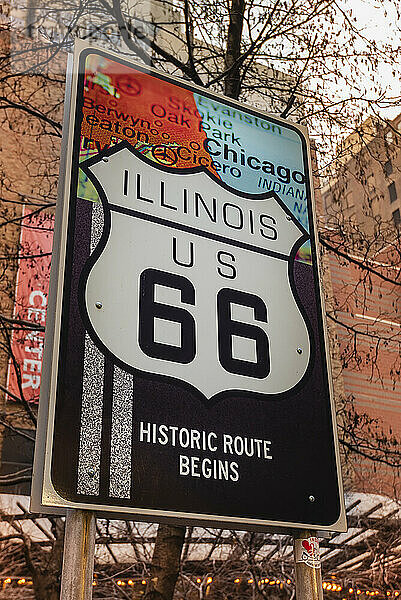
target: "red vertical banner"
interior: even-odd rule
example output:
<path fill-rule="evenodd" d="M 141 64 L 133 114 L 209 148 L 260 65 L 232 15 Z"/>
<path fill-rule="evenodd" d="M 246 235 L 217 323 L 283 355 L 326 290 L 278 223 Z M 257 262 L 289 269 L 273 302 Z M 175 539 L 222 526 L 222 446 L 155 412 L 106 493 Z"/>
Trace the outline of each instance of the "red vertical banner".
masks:
<path fill-rule="evenodd" d="M 46 317 L 54 221 L 53 215 L 43 213 L 31 214 L 25 212 L 21 227 L 19 251 L 19 261 L 15 294 L 14 317 L 16 322 L 12 337 L 10 358 L 8 372 L 8 382 L 9 400 L 15 400 L 22 397 L 27 401 L 37 403 L 39 399 L 44 339 L 44 328 L 46 321 Z M 35 330 L 35 324 L 41 327 Z M 32 323 L 31 329 L 27 323 Z"/>

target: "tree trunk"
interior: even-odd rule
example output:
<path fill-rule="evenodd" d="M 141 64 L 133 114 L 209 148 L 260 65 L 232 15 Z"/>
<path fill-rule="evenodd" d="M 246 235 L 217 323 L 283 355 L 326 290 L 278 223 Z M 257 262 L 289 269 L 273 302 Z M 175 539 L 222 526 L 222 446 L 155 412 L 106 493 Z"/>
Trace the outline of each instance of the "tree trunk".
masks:
<path fill-rule="evenodd" d="M 185 526 L 179 526 L 159 525 L 156 539 L 151 568 L 151 580 L 144 600 L 172 600 L 177 579 L 179 572 L 181 554 L 184 542 L 186 530 Z"/>
<path fill-rule="evenodd" d="M 227 44 L 225 56 L 225 71 L 230 70 L 225 79 L 225 95 L 235 99 L 239 96 L 241 84 L 240 76 L 241 72 L 240 65 L 236 64 L 241 54 L 241 44 L 245 6 L 245 0 L 232 0 L 230 11 L 230 18 L 227 36 Z"/>
<path fill-rule="evenodd" d="M 54 517 L 52 520 L 52 532 L 55 538 L 54 544 L 50 552 L 41 549 L 38 556 L 32 557 L 31 548 L 31 540 L 26 535 L 24 546 L 25 561 L 33 581 L 33 585 L 35 600 L 58 600 L 60 592 L 61 574 L 64 539 L 64 524 L 60 517 Z"/>

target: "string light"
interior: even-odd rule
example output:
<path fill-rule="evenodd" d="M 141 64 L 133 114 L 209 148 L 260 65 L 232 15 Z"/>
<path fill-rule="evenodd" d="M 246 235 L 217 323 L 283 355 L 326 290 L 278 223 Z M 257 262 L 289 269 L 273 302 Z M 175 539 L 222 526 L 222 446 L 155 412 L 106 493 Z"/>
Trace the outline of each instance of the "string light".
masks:
<path fill-rule="evenodd" d="M 394 598 L 401 600 L 401 590 L 377 590 L 371 589 L 363 590 L 350 587 L 346 589 L 350 595 L 363 596 L 380 596 L 387 599 Z M 255 582 L 255 578 L 244 579 L 250 586 L 256 583 L 260 586 L 266 585 L 273 586 L 278 586 L 282 589 L 284 584 L 291 585 L 295 584 L 288 578 L 284 580 L 276 579 L 271 579 L 267 577 L 263 577 Z M 0 585 L 4 587 L 10 584 L 21 586 L 27 585 L 32 586 L 34 581 L 25 577 L 17 576 L 10 576 L 5 578 L 0 579 Z M 147 585 L 147 579 L 119 579 L 114 581 L 119 587 L 130 586 L 134 586 L 137 584 Z M 322 581 L 322 588 L 328 592 L 342 592 L 344 588 L 340 585 L 331 581 Z M 213 581 L 213 577 L 209 575 L 206 579 L 206 585 L 210 585 Z M 234 584 L 240 584 L 242 580 L 239 576 L 232 580 Z M 200 584 L 205 580 L 200 577 L 196 577 L 195 582 Z M 91 584 L 95 586 L 100 583 L 94 579 Z M 336 578 L 330 575 L 331 579 Z M 340 600 L 347 600 L 345 597 Z M 94 578 L 98 577 L 95 573 Z"/>
<path fill-rule="evenodd" d="M 380 595 L 387 597 L 391 596 L 397 598 L 400 596 L 401 592 L 400 590 L 395 590 L 391 591 L 389 590 L 380 592 L 379 590 L 367 590 L 355 589 L 351 587 L 348 589 L 348 593 L 352 595 L 354 594 L 358 595 L 375 596 Z M 339 592 L 343 591 L 343 587 L 337 584 L 329 582 L 323 582 L 322 585 L 323 589 L 328 591 L 335 592 Z M 342 600 L 346 600 L 343 597 Z"/>

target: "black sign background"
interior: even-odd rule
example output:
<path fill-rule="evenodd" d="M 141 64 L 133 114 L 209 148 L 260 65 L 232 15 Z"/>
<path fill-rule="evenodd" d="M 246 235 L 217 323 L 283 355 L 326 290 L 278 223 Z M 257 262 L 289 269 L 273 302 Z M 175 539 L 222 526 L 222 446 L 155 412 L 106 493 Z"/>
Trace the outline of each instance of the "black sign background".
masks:
<path fill-rule="evenodd" d="M 105 507 L 109 506 L 134 509 L 159 510 L 189 513 L 200 520 L 202 515 L 229 517 L 321 526 L 329 526 L 339 519 L 341 510 L 322 321 L 316 262 L 316 250 L 312 236 L 313 267 L 295 260 L 293 275 L 297 291 L 312 330 L 314 349 L 311 367 L 302 387 L 280 399 L 261 400 L 246 394 L 227 397 L 207 408 L 195 394 L 168 379 L 134 376 L 134 422 L 132 448 L 132 488 L 130 500 L 117 500 L 108 496 L 110 455 L 112 382 L 113 364 L 110 357 L 105 357 L 105 396 L 111 399 L 104 404 L 100 485 L 100 495 L 95 497 L 77 494 L 77 480 L 85 332 L 78 305 L 80 275 L 90 252 L 91 222 L 91 203 L 76 197 L 78 157 L 82 100 L 82 76 L 80 76 L 74 142 L 74 150 L 63 305 L 51 478 L 55 489 L 65 500 Z M 225 433 L 247 437 L 271 440 L 272 460 L 223 454 L 220 448 L 214 453 L 140 442 L 138 428 L 141 421 L 215 432 L 219 439 Z M 234 461 L 238 463 L 239 480 L 235 482 L 179 475 L 179 454 Z M 245 108 L 241 108 L 245 113 L 260 115 Z M 312 212 L 309 204 L 309 219 L 312 223 Z M 307 165 L 306 146 L 304 142 L 305 161 Z M 308 180 L 308 199 L 311 194 Z"/>

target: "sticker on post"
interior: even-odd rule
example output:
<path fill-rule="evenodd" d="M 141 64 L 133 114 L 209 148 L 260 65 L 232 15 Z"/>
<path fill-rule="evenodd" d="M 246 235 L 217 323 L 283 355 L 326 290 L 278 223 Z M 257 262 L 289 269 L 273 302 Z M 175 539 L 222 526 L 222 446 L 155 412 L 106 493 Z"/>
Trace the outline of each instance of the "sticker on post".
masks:
<path fill-rule="evenodd" d="M 295 539 L 295 563 L 304 563 L 308 566 L 312 568 L 320 568 L 321 565 L 320 556 L 319 542 L 317 537 L 311 537 L 304 539 Z"/>

